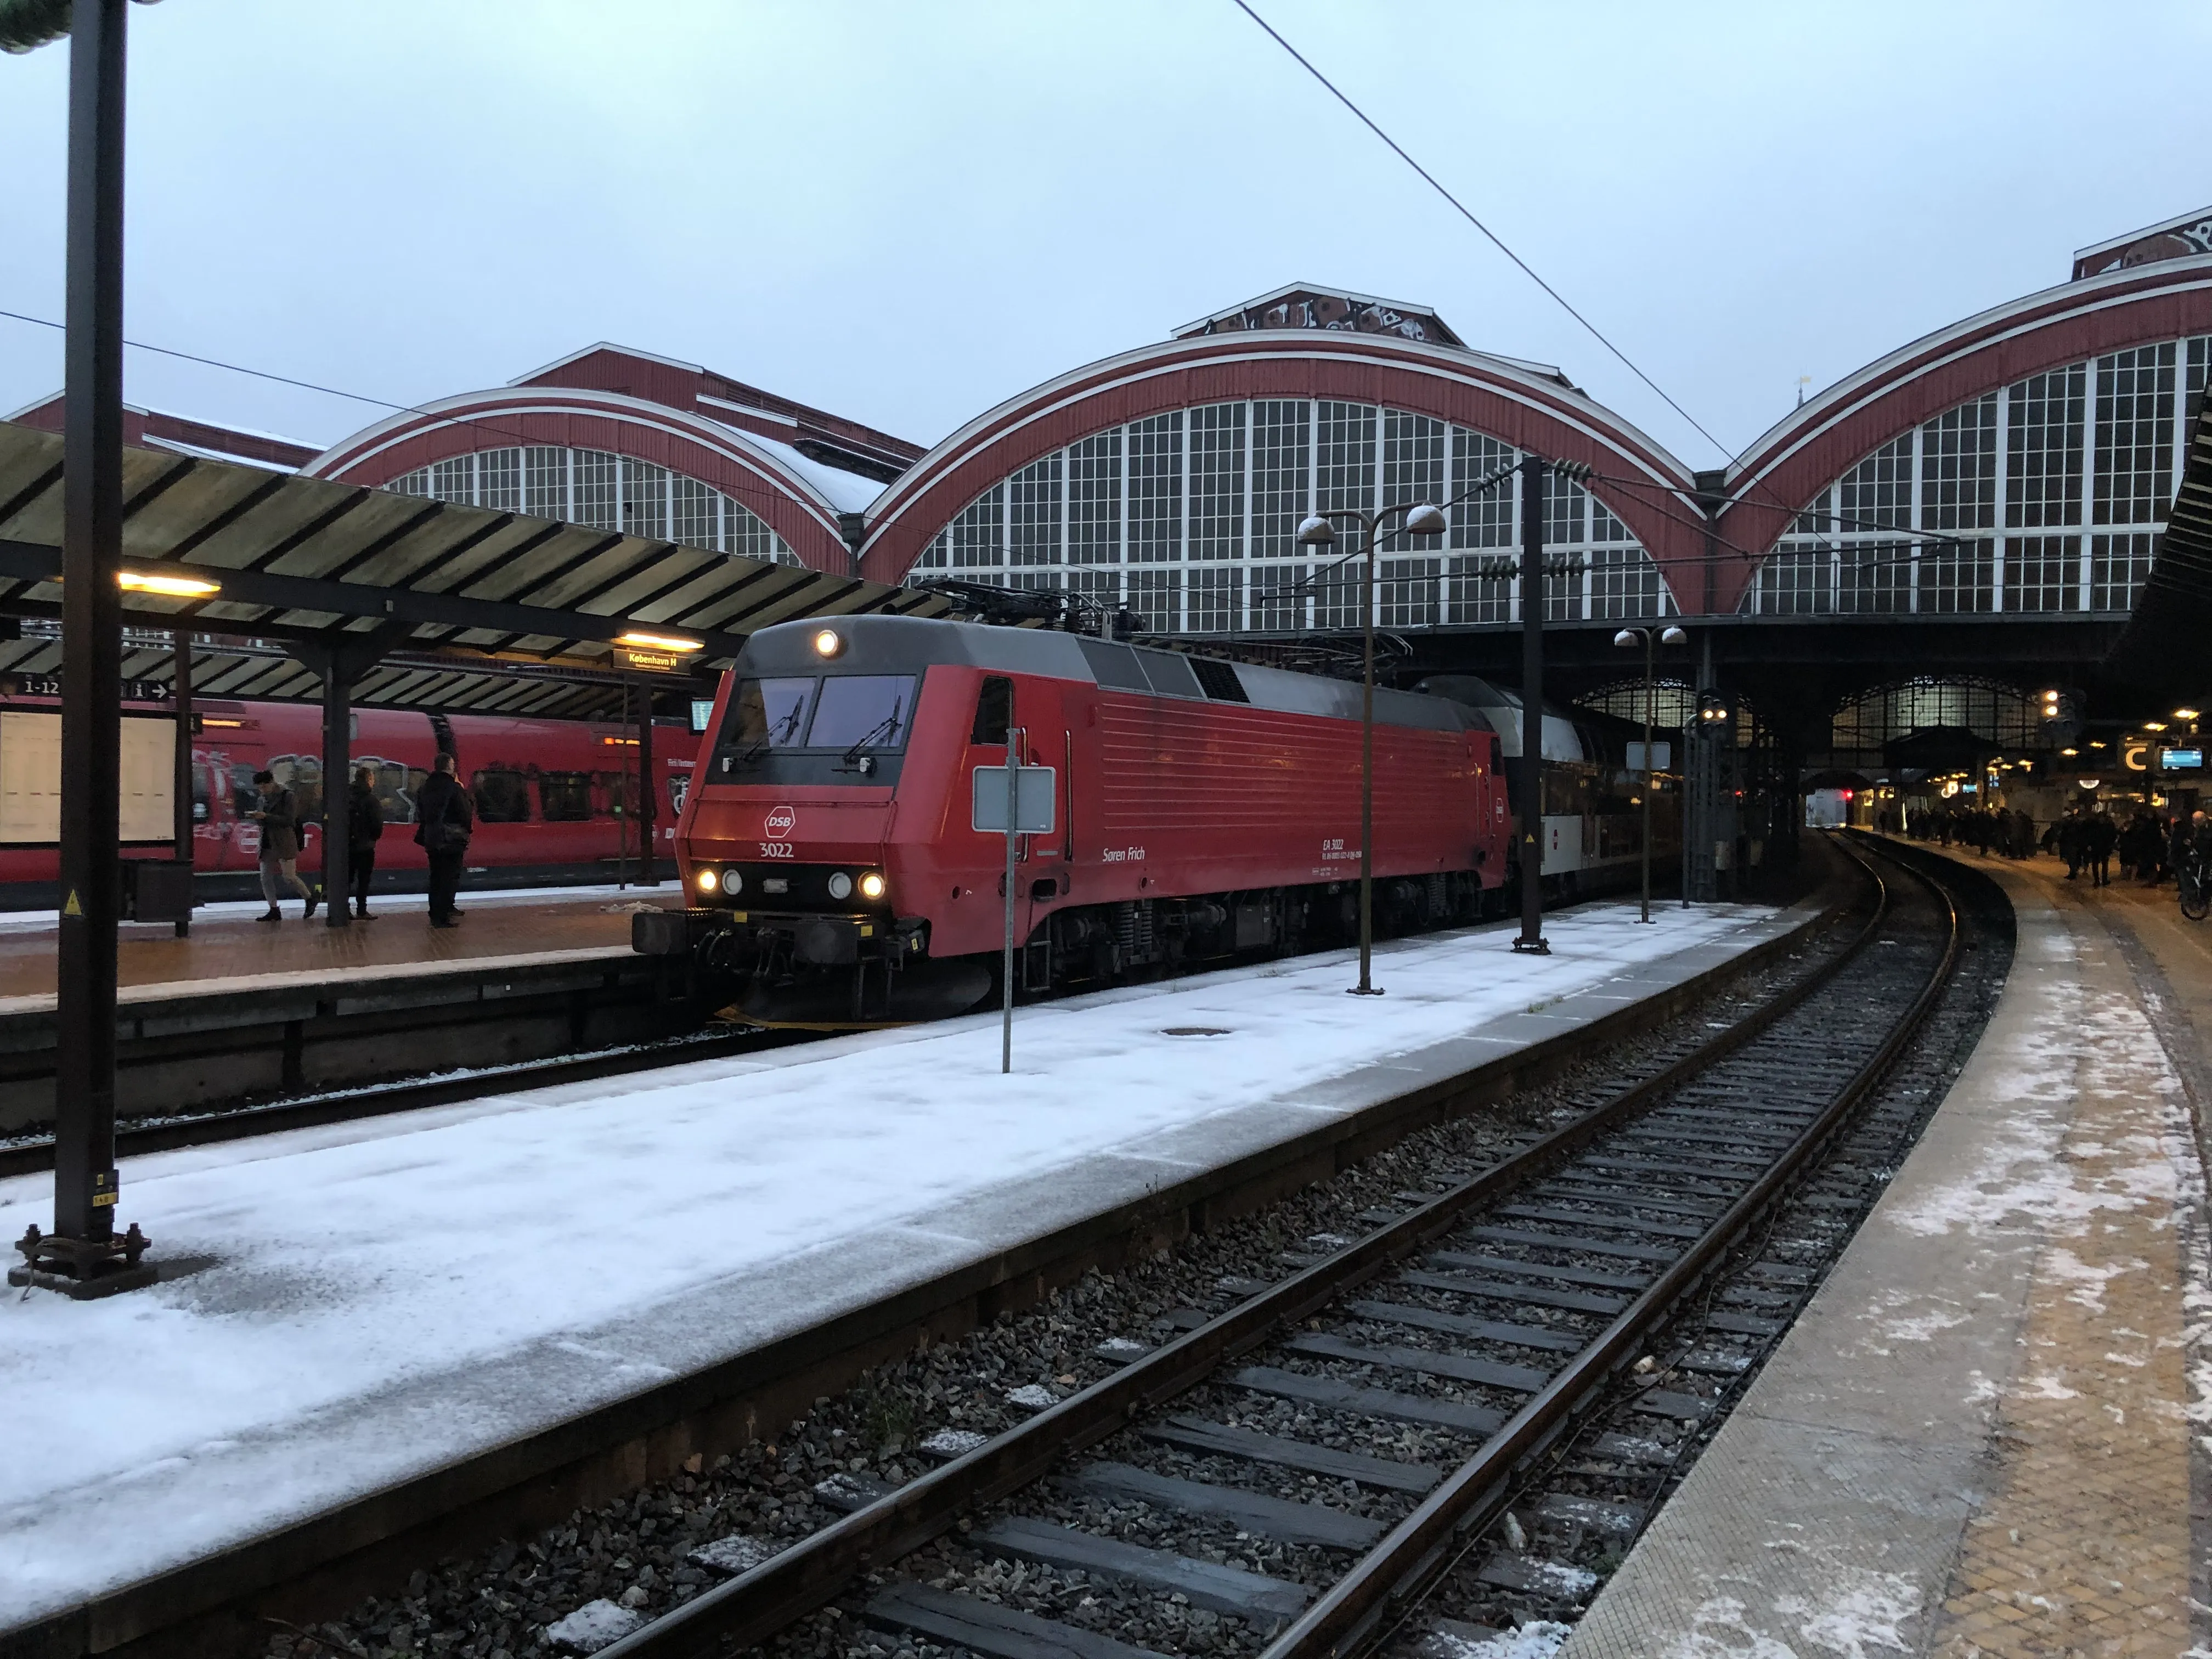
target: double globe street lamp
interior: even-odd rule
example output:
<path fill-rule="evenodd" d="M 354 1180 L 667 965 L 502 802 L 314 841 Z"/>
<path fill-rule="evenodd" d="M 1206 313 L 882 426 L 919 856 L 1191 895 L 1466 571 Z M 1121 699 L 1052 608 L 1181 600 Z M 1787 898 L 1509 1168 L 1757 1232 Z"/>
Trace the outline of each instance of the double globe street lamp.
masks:
<path fill-rule="evenodd" d="M 1346 507 L 1318 513 L 1302 520 L 1295 535 L 1298 545 L 1324 547 L 1334 544 L 1338 532 L 1332 520 L 1342 519 L 1359 526 L 1362 540 L 1346 558 L 1364 556 L 1362 617 L 1364 645 L 1361 821 L 1359 850 L 1359 982 L 1349 994 L 1374 996 L 1382 993 L 1371 984 L 1374 694 L 1376 561 L 1382 525 L 1403 514 L 1402 532 L 1410 536 L 1442 534 L 1449 528 L 1445 514 L 1436 504 L 1407 504 L 1387 507 L 1372 513 Z"/>
<path fill-rule="evenodd" d="M 1688 636 L 1682 628 L 1671 625 L 1656 632 L 1649 628 L 1624 628 L 1616 633 L 1613 642 L 1619 647 L 1632 648 L 1641 643 L 1644 652 L 1644 728 L 1641 803 L 1642 822 L 1642 895 L 1639 923 L 1650 923 L 1651 849 L 1651 799 L 1654 785 L 1653 746 L 1654 654 L 1656 644 L 1678 647 L 1688 644 Z"/>

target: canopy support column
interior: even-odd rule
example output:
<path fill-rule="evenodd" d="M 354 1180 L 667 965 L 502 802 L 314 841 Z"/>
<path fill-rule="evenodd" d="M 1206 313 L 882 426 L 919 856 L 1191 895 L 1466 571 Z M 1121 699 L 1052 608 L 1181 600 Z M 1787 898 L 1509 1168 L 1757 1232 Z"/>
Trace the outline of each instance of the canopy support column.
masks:
<path fill-rule="evenodd" d="M 406 630 L 404 624 L 385 624 L 367 633 L 343 635 L 331 642 L 288 645 L 287 653 L 317 673 L 322 680 L 323 728 L 322 769 L 323 845 L 322 874 L 326 925 L 337 929 L 350 923 L 349 811 L 350 777 L 351 696 L 354 681 L 390 650 Z"/>

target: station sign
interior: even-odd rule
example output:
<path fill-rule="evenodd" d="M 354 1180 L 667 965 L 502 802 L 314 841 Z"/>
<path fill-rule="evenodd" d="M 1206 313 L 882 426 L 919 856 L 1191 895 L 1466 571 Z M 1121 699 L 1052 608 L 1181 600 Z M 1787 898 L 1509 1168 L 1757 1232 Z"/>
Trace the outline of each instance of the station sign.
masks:
<path fill-rule="evenodd" d="M 711 698 L 700 699 L 695 698 L 690 702 L 690 724 L 691 732 L 696 734 L 703 734 L 708 730 L 714 701 Z"/>
<path fill-rule="evenodd" d="M 972 774 L 971 826 L 975 831 L 990 833 L 1049 834 L 1055 829 L 1056 769 L 1041 766 L 1014 767 L 1015 822 L 1010 826 L 1006 819 L 1010 790 L 1007 767 L 976 767 Z"/>
<path fill-rule="evenodd" d="M 688 673 L 689 658 L 669 652 L 624 647 L 617 648 L 614 654 L 618 667 L 629 671 L 658 673 Z"/>
<path fill-rule="evenodd" d="M 1645 754 L 1646 745 L 1638 740 L 1626 743 L 1626 769 L 1633 771 L 1666 771 L 1671 764 L 1671 742 L 1655 742 L 1650 744 L 1648 763 Z"/>
<path fill-rule="evenodd" d="M 0 675 L 0 696 L 58 698 L 62 696 L 62 682 L 60 675 L 24 674 Z M 172 685 L 166 680 L 126 678 L 121 681 L 120 697 L 125 702 L 165 702 L 172 700 Z"/>
<path fill-rule="evenodd" d="M 2173 771 L 2202 769 L 2204 763 L 2202 748 L 2166 748 L 2160 752 L 2159 763 L 2160 770 Z"/>

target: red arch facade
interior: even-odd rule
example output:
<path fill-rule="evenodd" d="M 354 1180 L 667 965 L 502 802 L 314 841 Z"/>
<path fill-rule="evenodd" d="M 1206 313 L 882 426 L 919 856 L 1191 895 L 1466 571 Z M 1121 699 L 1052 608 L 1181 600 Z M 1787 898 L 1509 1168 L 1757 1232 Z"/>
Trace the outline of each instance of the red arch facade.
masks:
<path fill-rule="evenodd" d="M 844 572 L 851 558 L 839 532 L 836 507 L 799 471 L 731 428 L 645 399 L 594 390 L 534 386 L 464 394 L 391 417 L 348 438 L 302 467 L 303 473 L 379 487 L 436 462 L 488 449 L 542 445 L 604 451 L 660 465 L 705 483 L 738 501 L 778 534 L 804 564 L 815 569 Z"/>
<path fill-rule="evenodd" d="M 1257 330 L 1176 339 L 1116 356 L 1060 376 L 993 409 L 933 448 L 886 491 L 872 510 L 861 574 L 881 582 L 899 582 L 943 528 L 986 490 L 1043 456 L 1103 429 L 1170 410 L 1245 398 L 1318 398 L 1376 404 L 1448 421 L 1526 451 L 1591 464 L 1601 476 L 1589 487 L 1628 527 L 1680 592 L 1671 568 L 1703 557 L 1704 546 L 1687 469 L 1649 438 L 1575 390 L 1481 355 L 1376 336 L 1307 330 Z M 1604 482 L 1606 477 L 1634 478 L 1639 487 L 1625 489 Z"/>
<path fill-rule="evenodd" d="M 2026 378 L 2099 356 L 2212 331 L 2212 254 L 2123 270 L 2051 289 L 1979 313 L 1907 345 L 1826 391 L 1758 440 L 1730 470 L 1717 530 L 1727 549 L 1715 586 L 1715 610 L 1730 611 L 1791 520 L 1825 489 L 1881 447 L 1948 410 Z"/>

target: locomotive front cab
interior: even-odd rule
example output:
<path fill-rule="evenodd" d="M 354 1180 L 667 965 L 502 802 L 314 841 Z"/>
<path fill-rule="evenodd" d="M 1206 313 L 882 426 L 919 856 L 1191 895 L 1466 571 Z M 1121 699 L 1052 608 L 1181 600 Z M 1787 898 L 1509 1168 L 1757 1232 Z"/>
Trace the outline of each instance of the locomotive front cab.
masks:
<path fill-rule="evenodd" d="M 978 999 L 988 986 L 960 983 L 928 996 L 928 922 L 902 899 L 897 823 L 904 776 L 919 763 L 926 776 L 933 750 L 923 726 L 931 699 L 928 623 L 867 617 L 765 629 L 752 637 L 724 683 L 678 832 L 678 853 L 687 908 L 635 917 L 632 944 L 644 953 L 687 957 L 694 967 L 742 983 L 737 1012 L 756 1024 L 849 1025 L 921 1018 Z"/>

